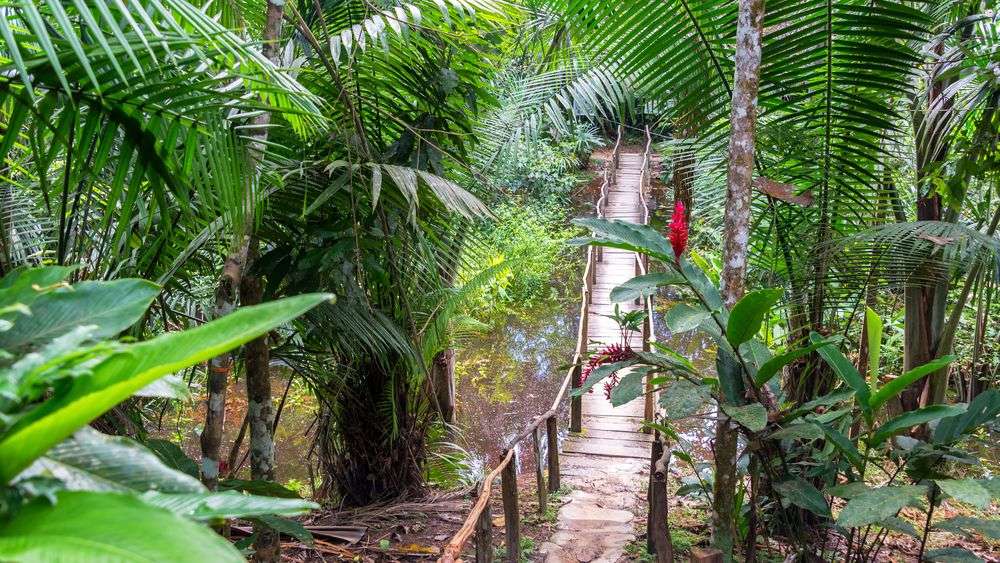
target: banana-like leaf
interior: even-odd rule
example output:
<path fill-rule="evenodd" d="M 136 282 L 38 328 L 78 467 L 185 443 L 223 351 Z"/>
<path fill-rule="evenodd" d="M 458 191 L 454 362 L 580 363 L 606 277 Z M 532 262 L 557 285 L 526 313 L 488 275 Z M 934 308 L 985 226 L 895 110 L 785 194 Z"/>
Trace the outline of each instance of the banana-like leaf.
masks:
<path fill-rule="evenodd" d="M 221 563 L 239 563 L 245 560 L 230 543 L 209 528 L 162 509 L 154 507 L 129 494 L 64 491 L 58 494 L 54 505 L 44 498 L 38 498 L 22 508 L 0 528 L 0 560 L 18 561 L 209 561 Z"/>
<path fill-rule="evenodd" d="M 931 373 L 935 372 L 955 361 L 957 356 L 944 356 L 917 367 L 888 382 L 872 395 L 870 403 L 872 411 L 876 411 L 883 405 L 901 392 L 912 383 Z"/>
<path fill-rule="evenodd" d="M 766 289 L 749 292 L 735 304 L 730 312 L 726 332 L 727 338 L 732 346 L 736 348 L 756 335 L 759 331 L 764 319 L 784 293 L 783 289 Z"/>
<path fill-rule="evenodd" d="M 814 344 L 824 343 L 816 349 L 820 355 L 833 369 L 854 391 L 859 405 L 869 418 L 871 411 L 870 402 L 871 392 L 864 378 L 850 361 L 835 347 L 824 342 L 823 337 L 816 333 L 810 333 L 810 341 Z"/>
<path fill-rule="evenodd" d="M 267 514 L 292 516 L 306 513 L 319 507 L 316 503 L 301 499 L 281 498 L 243 494 L 233 491 L 214 493 L 199 493 L 175 494 L 150 491 L 140 495 L 141 499 L 150 505 L 165 509 L 182 517 L 198 520 L 211 520 L 223 518 L 239 518 Z"/>
<path fill-rule="evenodd" d="M 289 321 L 331 297 L 326 294 L 313 294 L 289 298 L 251 307 L 242 308 L 224 317 L 187 331 L 166 333 L 151 340 L 125 346 L 122 351 L 104 360 L 94 367 L 90 375 L 75 378 L 67 388 L 61 390 L 21 418 L 0 440 L 0 481 L 8 481 L 54 445 L 129 396 L 162 376 L 206 360 L 242 344 L 277 326 Z"/>
<path fill-rule="evenodd" d="M 889 420 L 879 427 L 872 435 L 870 443 L 875 446 L 898 432 L 920 424 L 947 417 L 955 416 L 965 412 L 967 407 L 964 403 L 956 405 L 931 405 L 912 411 L 904 413 Z"/>
<path fill-rule="evenodd" d="M 37 475 L 49 475 L 62 481 L 67 489 L 99 492 L 110 491 L 118 492 L 155 490 L 167 493 L 202 493 L 207 492 L 204 486 L 194 477 L 168 467 L 151 451 L 128 438 L 105 435 L 85 426 L 69 438 L 52 448 L 21 474 L 17 479 L 22 479 Z"/>
<path fill-rule="evenodd" d="M 656 272 L 637 276 L 612 289 L 610 295 L 611 302 L 618 303 L 646 297 L 655 294 L 658 288 L 662 286 L 687 284 L 679 274 L 670 272 Z"/>

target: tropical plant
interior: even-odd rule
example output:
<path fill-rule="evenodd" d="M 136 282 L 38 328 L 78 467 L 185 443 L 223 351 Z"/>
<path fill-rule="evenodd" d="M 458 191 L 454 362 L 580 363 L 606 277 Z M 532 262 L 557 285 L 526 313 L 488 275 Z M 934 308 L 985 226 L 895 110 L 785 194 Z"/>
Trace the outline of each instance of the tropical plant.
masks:
<path fill-rule="evenodd" d="M 66 284 L 73 267 L 53 266 L 13 271 L 0 280 L 0 310 L 2 361 L 0 388 L 0 558 L 16 560 L 52 560 L 70 558 L 97 560 L 120 559 L 241 561 L 240 552 L 202 523 L 228 518 L 302 514 L 317 505 L 297 499 L 276 499 L 232 492 L 210 493 L 192 476 L 168 467 L 151 451 L 128 439 L 106 436 L 85 425 L 131 395 L 173 394 L 162 378 L 232 348 L 293 319 L 330 297 L 323 294 L 305 295 L 248 308 L 190 330 L 168 332 L 144 342 L 113 341 L 113 337 L 142 319 L 160 287 L 139 279 Z"/>

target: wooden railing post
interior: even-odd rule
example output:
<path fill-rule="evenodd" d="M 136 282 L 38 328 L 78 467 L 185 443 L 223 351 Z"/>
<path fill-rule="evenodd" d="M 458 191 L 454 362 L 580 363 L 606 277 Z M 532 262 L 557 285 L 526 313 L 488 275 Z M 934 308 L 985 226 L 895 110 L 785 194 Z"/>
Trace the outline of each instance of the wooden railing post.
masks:
<path fill-rule="evenodd" d="M 648 511 L 647 548 L 651 553 L 655 553 L 657 563 L 673 563 L 672 545 L 668 522 L 668 508 L 666 484 L 670 452 L 664 448 L 658 437 L 653 443 L 651 457 L 649 500 L 650 505 Z"/>
<path fill-rule="evenodd" d="M 501 475 L 502 493 L 506 535 L 505 539 L 506 545 L 506 556 L 505 560 L 509 563 L 520 563 L 520 530 L 517 479 L 517 458 L 516 453 L 511 460 L 503 470 Z"/>
<path fill-rule="evenodd" d="M 557 415 L 553 413 L 546 421 L 547 447 L 548 483 L 548 492 L 556 492 L 561 488 L 560 477 L 559 454 L 557 419 Z"/>
<path fill-rule="evenodd" d="M 536 426 L 532 431 L 533 445 L 533 451 L 535 459 L 536 475 L 536 486 L 538 506 L 537 511 L 539 515 L 544 515 L 547 508 L 547 491 L 545 482 L 544 463 L 541 454 L 541 442 L 540 427 Z"/>
<path fill-rule="evenodd" d="M 570 431 L 578 433 L 582 431 L 582 397 L 573 393 L 571 396 L 571 410 Z M 573 368 L 571 386 L 574 391 L 581 387 L 580 376 L 582 372 L 582 367 L 579 362 L 582 362 L 582 356 L 578 353 L 574 361 L 576 362 Z"/>
<path fill-rule="evenodd" d="M 488 500 L 476 523 L 475 541 L 476 553 L 476 563 L 492 563 L 494 560 L 494 552 L 492 542 L 492 521 L 490 505 L 489 506 Z"/>
<path fill-rule="evenodd" d="M 644 302 L 645 308 L 647 315 L 642 324 L 642 350 L 649 353 L 652 349 L 651 340 L 653 334 L 651 297 L 645 297 Z M 649 374 L 645 377 L 644 394 L 644 422 L 652 422 L 654 414 L 654 397 L 652 381 L 653 374 Z M 643 426 L 643 432 L 647 433 L 651 432 L 649 426 Z"/>

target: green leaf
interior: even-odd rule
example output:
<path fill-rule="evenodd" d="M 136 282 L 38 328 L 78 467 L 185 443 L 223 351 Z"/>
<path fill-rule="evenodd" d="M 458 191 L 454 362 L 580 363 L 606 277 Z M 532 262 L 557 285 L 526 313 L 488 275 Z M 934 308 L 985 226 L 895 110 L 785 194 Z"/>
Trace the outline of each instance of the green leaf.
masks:
<path fill-rule="evenodd" d="M 755 381 L 756 385 L 761 386 L 768 382 L 783 368 L 790 363 L 815 351 L 815 350 L 832 342 L 830 339 L 825 339 L 817 343 L 813 343 L 806 347 L 793 349 L 773 357 L 760 366 L 755 376 Z"/>
<path fill-rule="evenodd" d="M 69 490 L 108 491 L 122 492 L 154 490 L 177 493 L 206 492 L 205 487 L 194 477 L 166 466 L 154 453 L 131 439 L 105 435 L 88 427 L 83 427 L 71 437 L 56 445 L 18 477 L 24 478 L 36 475 L 50 475 L 61 480 Z"/>
<path fill-rule="evenodd" d="M 877 410 L 884 404 L 900 393 L 912 383 L 927 375 L 936 371 L 946 366 L 958 358 L 955 356 L 944 356 L 913 369 L 896 378 L 892 379 L 871 396 L 870 406 L 873 411 Z"/>
<path fill-rule="evenodd" d="M 302 314 L 331 296 L 324 294 L 309 294 L 239 309 L 224 317 L 183 332 L 169 332 L 150 340 L 125 346 L 123 352 L 113 355 L 94 366 L 92 374 L 75 378 L 70 384 L 20 419 L 0 440 L 0 481 L 6 482 L 21 471 L 51 447 L 137 391 L 162 376 L 204 361 L 244 343 Z"/>
<path fill-rule="evenodd" d="M 825 407 L 853 399 L 855 392 L 847 387 L 840 387 L 830 393 L 807 402 L 801 405 L 790 412 L 783 419 L 790 420 L 807 413 L 811 412 L 818 407 Z"/>
<path fill-rule="evenodd" d="M 654 295 L 660 286 L 675 285 L 686 285 L 685 280 L 677 273 L 672 271 L 664 273 L 658 272 L 637 276 L 611 290 L 610 299 L 611 303 L 619 303 Z"/>
<path fill-rule="evenodd" d="M 907 506 L 918 506 L 921 498 L 925 496 L 927 491 L 926 487 L 914 485 L 888 486 L 870 490 L 853 497 L 847 504 L 837 517 L 836 523 L 841 526 L 847 528 L 857 527 L 875 523 L 896 515 L 898 511 Z"/>
<path fill-rule="evenodd" d="M 913 524 L 906 520 L 897 516 L 893 516 L 882 520 L 877 524 L 884 528 L 893 531 L 905 534 L 918 539 L 921 538 Z"/>
<path fill-rule="evenodd" d="M 184 517 L 199 520 L 209 520 L 221 518 L 238 518 L 268 514 L 291 516 L 306 513 L 319 507 L 316 503 L 304 500 L 242 494 L 235 491 L 212 493 L 171 494 L 150 491 L 139 495 L 141 499 L 150 505 L 165 509 Z"/>
<path fill-rule="evenodd" d="M 869 369 L 868 380 L 873 389 L 878 380 L 878 374 L 880 362 L 881 341 L 883 330 L 883 324 L 881 319 L 870 307 L 866 307 L 865 316 L 865 325 L 868 347 L 868 365 Z M 873 411 L 877 408 L 873 406 Z"/>
<path fill-rule="evenodd" d="M 659 393 L 659 403 L 668 419 L 674 420 L 688 417 L 696 414 L 711 396 L 711 390 L 708 386 L 695 384 L 687 380 L 679 380 L 669 384 L 666 388 Z"/>
<path fill-rule="evenodd" d="M 674 261 L 673 252 L 668 240 L 661 234 L 651 227 L 617 219 L 580 218 L 571 221 L 576 225 L 589 229 L 594 233 L 594 237 L 570 240 L 576 244 L 591 244 L 616 248 L 620 248 L 649 255 L 665 263 L 670 263 Z"/>
<path fill-rule="evenodd" d="M 766 315 L 783 295 L 783 289 L 765 289 L 750 292 L 737 302 L 730 311 L 726 334 L 731 345 L 735 348 L 754 337 L 759 331 Z"/>
<path fill-rule="evenodd" d="M 718 377 L 722 402 L 735 405 L 743 403 L 746 392 L 743 376 L 743 367 L 732 351 L 728 347 L 728 343 L 723 341 L 716 350 L 716 373 Z"/>
<path fill-rule="evenodd" d="M 136 279 L 122 279 L 108 282 L 87 281 L 42 294 L 31 305 L 32 315 L 17 318 L 14 329 L 0 333 L 0 349 L 11 351 L 30 345 L 35 347 L 83 325 L 93 325 L 98 328 L 90 336 L 96 340 L 114 336 L 132 325 L 142 317 L 149 305 L 159 292 L 159 286 L 147 281 Z"/>
<path fill-rule="evenodd" d="M 764 406 L 758 403 L 753 403 L 743 406 L 736 406 L 725 404 L 721 405 L 722 410 L 731 418 L 748 429 L 753 432 L 758 432 L 764 429 L 767 424 L 767 412 Z"/>
<path fill-rule="evenodd" d="M 846 499 L 852 499 L 862 495 L 873 489 L 862 481 L 853 481 L 830 487 L 825 490 L 826 494 Z"/>
<path fill-rule="evenodd" d="M 990 504 L 990 492 L 975 480 L 971 479 L 956 480 L 948 479 L 934 480 L 944 493 L 959 501 L 971 504 L 982 509 L 988 508 Z"/>
<path fill-rule="evenodd" d="M 30 306 L 39 297 L 45 294 L 45 289 L 64 281 L 74 269 L 73 267 L 57 266 L 48 266 L 15 270 L 0 279 L 0 309 L 16 304 Z"/>
<path fill-rule="evenodd" d="M 924 561 L 936 563 L 983 563 L 983 560 L 967 549 L 958 547 L 949 547 L 930 550 L 924 553 Z"/>
<path fill-rule="evenodd" d="M 711 314 L 702 308 L 693 306 L 683 303 L 679 303 L 670 309 L 665 315 L 664 319 L 668 327 L 672 333 L 678 334 L 690 331 L 696 328 L 704 321 L 710 318 Z"/>
<path fill-rule="evenodd" d="M 968 433 L 988 422 L 995 420 L 1000 414 L 1000 390 L 990 389 L 980 394 L 970 403 L 964 413 L 954 416 L 943 418 L 935 428 L 932 437 L 932 441 L 937 444 L 945 444 L 953 442 Z"/>
<path fill-rule="evenodd" d="M 917 410 L 904 413 L 891 419 L 882 425 L 875 431 L 870 440 L 871 445 L 876 445 L 900 431 L 934 420 L 959 414 L 966 411 L 966 405 L 960 404 L 958 405 L 931 405 Z"/>
<path fill-rule="evenodd" d="M 613 389 L 611 395 L 611 404 L 616 407 L 628 403 L 644 394 L 645 387 L 644 382 L 646 375 L 652 368 L 648 367 L 642 367 L 634 368 L 622 377 L 617 385 Z"/>
<path fill-rule="evenodd" d="M 788 479 L 775 484 L 775 489 L 782 498 L 794 505 L 807 510 L 823 517 L 831 517 L 830 509 L 822 493 L 814 486 L 809 482 L 799 478 Z"/>
<path fill-rule="evenodd" d="M 276 482 L 264 480 L 253 480 L 225 479 L 219 481 L 218 488 L 220 491 L 231 490 L 243 492 L 255 495 L 261 495 L 270 497 L 287 498 L 297 499 L 302 497 L 298 493 Z"/>
<path fill-rule="evenodd" d="M 1000 540 L 1000 520 L 989 520 L 964 516 L 957 516 L 934 524 L 935 529 L 956 533 L 960 533 L 968 535 L 974 532 L 994 540 Z"/>
<path fill-rule="evenodd" d="M 814 344 L 822 344 L 817 349 L 818 353 L 831 367 L 854 391 L 859 405 L 865 411 L 870 412 L 870 391 L 864 379 L 850 361 L 833 345 L 826 345 L 822 336 L 814 332 L 810 336 L 810 341 Z"/>
<path fill-rule="evenodd" d="M 265 514 L 250 519 L 265 525 L 273 530 L 285 535 L 292 537 L 309 546 L 313 545 L 314 539 L 312 534 L 298 521 L 278 516 Z"/>
<path fill-rule="evenodd" d="M 835 428 L 827 424 L 819 424 L 821 428 L 829 441 L 846 456 L 851 465 L 860 470 L 863 464 L 863 460 L 861 455 L 854 443 Z"/>
<path fill-rule="evenodd" d="M 793 439 L 801 439 L 812 440 L 824 438 L 824 432 L 818 425 L 808 422 L 801 422 L 786 426 L 768 435 L 768 439 L 778 440 Z"/>
<path fill-rule="evenodd" d="M 231 544 L 209 528 L 147 504 L 131 495 L 111 493 L 75 492 L 60 492 L 54 505 L 43 499 L 37 499 L 24 507 L 0 529 L 0 560 L 23 561 L 181 561 L 244 562 L 243 558 Z"/>
<path fill-rule="evenodd" d="M 187 456 L 179 446 L 171 441 L 158 439 L 148 439 L 143 444 L 158 457 L 164 464 L 173 469 L 180 471 L 193 477 L 198 478 L 200 473 L 197 462 Z"/>

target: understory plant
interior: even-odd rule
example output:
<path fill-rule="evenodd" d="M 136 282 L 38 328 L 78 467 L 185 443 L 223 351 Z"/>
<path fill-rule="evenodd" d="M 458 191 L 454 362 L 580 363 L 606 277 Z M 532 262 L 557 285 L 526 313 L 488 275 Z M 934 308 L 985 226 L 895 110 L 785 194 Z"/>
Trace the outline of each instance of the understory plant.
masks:
<path fill-rule="evenodd" d="M 813 556 L 862 561 L 876 557 L 891 529 L 917 536 L 921 558 L 932 560 L 979 560 L 965 549 L 925 550 L 928 534 L 937 531 L 983 535 L 1000 540 L 1000 522 L 962 516 L 934 522 L 934 510 L 945 497 L 983 509 L 1000 495 L 1000 479 L 957 478 L 956 467 L 979 464 L 978 459 L 960 446 L 976 430 L 997 423 L 1000 412 L 1000 391 L 985 391 L 969 404 L 933 405 L 896 415 L 889 407 L 902 390 L 915 381 L 950 364 L 955 358 L 948 355 L 895 377 L 878 377 L 881 352 L 881 322 L 868 310 L 869 373 L 863 376 L 840 350 L 840 339 L 811 333 L 808 341 L 784 350 L 772 350 L 758 338 L 766 316 L 774 310 L 785 292 L 779 288 L 750 291 L 730 309 L 724 306 L 719 290 L 706 274 L 684 257 L 680 234 L 671 232 L 670 241 L 650 227 L 615 220 L 581 219 L 576 221 L 594 234 L 577 242 L 624 249 L 647 255 L 663 270 L 638 276 L 611 290 L 611 301 L 622 302 L 650 295 L 663 286 L 673 286 L 687 297 L 667 311 L 666 323 L 674 334 L 697 330 L 714 342 L 716 374 L 708 376 L 663 343 L 654 343 L 653 351 L 634 351 L 632 357 L 605 363 L 591 370 L 579 393 L 627 367 L 634 368 L 611 389 L 610 400 L 616 406 L 642 396 L 648 374 L 666 421 L 652 426 L 677 441 L 669 422 L 699 414 L 713 405 L 738 426 L 745 444 L 741 458 L 748 468 L 748 492 L 742 502 L 749 514 L 744 522 L 743 511 L 725 516 L 748 535 L 746 551 L 754 550 L 760 525 L 767 526 L 770 535 L 784 538 L 804 559 Z M 776 381 L 784 366 L 816 351 L 842 382 L 832 392 L 801 404 L 785 396 Z M 908 506 L 923 513 L 921 531 L 899 515 Z"/>
<path fill-rule="evenodd" d="M 323 294 L 304 295 L 239 309 L 224 317 L 189 330 L 168 332 L 141 342 L 117 340 L 116 336 L 142 319 L 161 288 L 141 279 L 66 283 L 73 267 L 52 266 L 13 271 L 0 281 L 0 561 L 55 561 L 60 560 L 243 561 L 240 551 L 206 525 L 230 518 L 257 518 L 280 525 L 278 516 L 301 514 L 317 506 L 309 501 L 225 492 L 209 492 L 195 477 L 166 465 L 157 454 L 133 440 L 101 434 L 86 425 L 130 396 L 173 396 L 177 382 L 171 374 L 227 351 L 296 318 L 330 296 Z"/>

